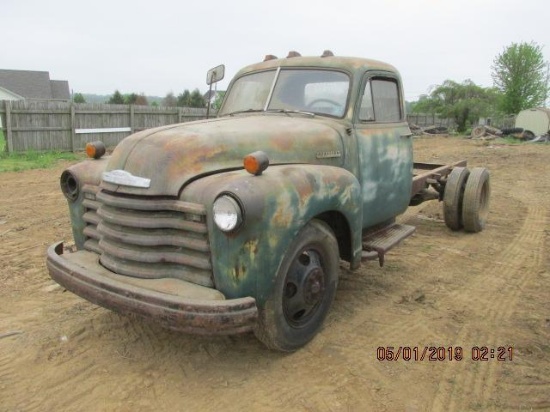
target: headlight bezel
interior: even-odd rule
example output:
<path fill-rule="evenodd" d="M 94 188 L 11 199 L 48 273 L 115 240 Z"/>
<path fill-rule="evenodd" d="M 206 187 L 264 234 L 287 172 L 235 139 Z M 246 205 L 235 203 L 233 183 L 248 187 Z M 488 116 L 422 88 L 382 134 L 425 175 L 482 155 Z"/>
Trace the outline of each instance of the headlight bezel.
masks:
<path fill-rule="evenodd" d="M 238 197 L 231 193 L 223 192 L 218 195 L 212 204 L 212 216 L 215 226 L 224 233 L 233 233 L 239 230 L 242 226 L 244 222 L 244 208 Z"/>
<path fill-rule="evenodd" d="M 71 202 L 75 202 L 80 195 L 80 184 L 78 179 L 70 170 L 65 170 L 60 177 L 60 182 L 61 190 L 65 197 Z"/>

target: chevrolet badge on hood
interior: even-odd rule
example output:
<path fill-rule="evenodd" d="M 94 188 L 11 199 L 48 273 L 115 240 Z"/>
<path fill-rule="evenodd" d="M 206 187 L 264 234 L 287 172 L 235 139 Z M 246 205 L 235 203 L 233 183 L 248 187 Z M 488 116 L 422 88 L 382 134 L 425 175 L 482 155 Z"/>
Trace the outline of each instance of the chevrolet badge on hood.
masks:
<path fill-rule="evenodd" d="M 123 170 L 111 170 L 113 171 L 103 172 L 102 177 L 103 181 L 114 184 L 142 188 L 149 188 L 150 186 L 151 180 L 143 177 L 135 176 L 128 172 Z"/>

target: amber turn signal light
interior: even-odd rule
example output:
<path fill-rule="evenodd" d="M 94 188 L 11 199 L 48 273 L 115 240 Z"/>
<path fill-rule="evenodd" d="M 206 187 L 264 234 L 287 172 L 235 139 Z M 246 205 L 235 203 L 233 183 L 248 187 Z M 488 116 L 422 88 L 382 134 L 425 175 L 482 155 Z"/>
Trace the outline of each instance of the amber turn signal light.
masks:
<path fill-rule="evenodd" d="M 91 158 L 98 159 L 102 157 L 105 153 L 106 149 L 104 143 L 100 141 L 93 141 L 95 142 L 90 142 L 86 144 L 86 152 L 87 156 Z"/>
<path fill-rule="evenodd" d="M 257 176 L 262 174 L 263 171 L 266 170 L 269 164 L 269 160 L 267 154 L 262 151 L 258 151 L 248 155 L 244 157 L 243 162 L 245 170 L 250 173 Z"/>

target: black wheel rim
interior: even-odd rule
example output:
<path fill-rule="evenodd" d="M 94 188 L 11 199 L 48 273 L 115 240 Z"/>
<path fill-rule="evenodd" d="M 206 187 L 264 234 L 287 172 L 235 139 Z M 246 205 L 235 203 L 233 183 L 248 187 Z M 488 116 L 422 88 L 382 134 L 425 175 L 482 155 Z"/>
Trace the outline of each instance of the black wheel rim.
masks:
<path fill-rule="evenodd" d="M 302 250 L 294 259 L 287 273 L 284 284 L 283 297 L 283 311 L 288 324 L 294 327 L 303 327 L 312 319 L 320 306 L 326 292 L 326 277 L 323 267 L 320 253 L 315 249 L 310 248 Z"/>

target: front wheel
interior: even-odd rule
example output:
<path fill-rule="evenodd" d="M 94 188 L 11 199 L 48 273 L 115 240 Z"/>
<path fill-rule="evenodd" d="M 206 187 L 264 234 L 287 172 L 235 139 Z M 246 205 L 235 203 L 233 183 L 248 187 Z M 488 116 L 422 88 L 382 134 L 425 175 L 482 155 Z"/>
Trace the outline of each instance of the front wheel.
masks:
<path fill-rule="evenodd" d="M 337 242 L 332 230 L 323 222 L 314 219 L 302 228 L 288 249 L 278 271 L 273 289 L 263 308 L 260 308 L 258 324 L 255 333 L 258 339 L 271 349 L 283 351 L 294 351 L 308 343 L 320 329 L 334 299 L 337 286 L 339 267 L 339 255 Z"/>

